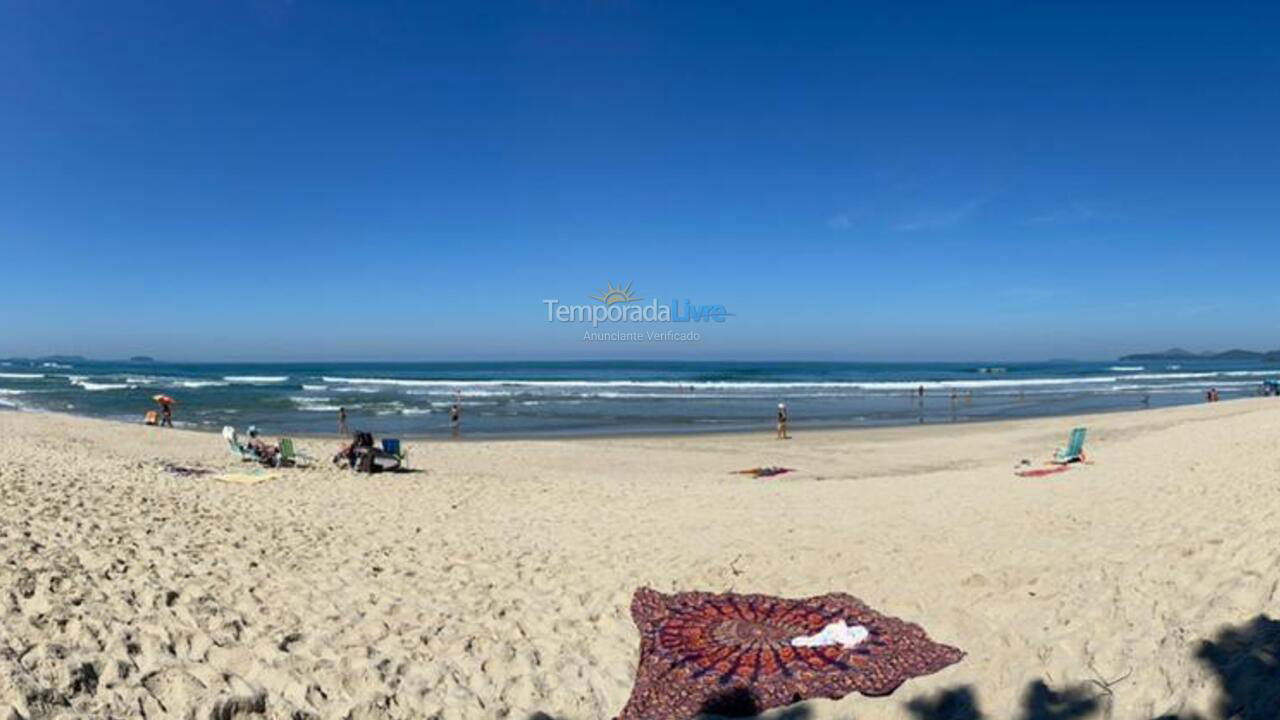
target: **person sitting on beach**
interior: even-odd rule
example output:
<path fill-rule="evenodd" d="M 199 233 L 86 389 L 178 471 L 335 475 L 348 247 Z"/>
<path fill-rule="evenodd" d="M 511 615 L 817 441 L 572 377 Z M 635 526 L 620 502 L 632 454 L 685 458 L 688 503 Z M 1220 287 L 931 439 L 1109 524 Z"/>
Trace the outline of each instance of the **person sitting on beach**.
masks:
<path fill-rule="evenodd" d="M 259 437 L 259 433 L 257 428 L 251 426 L 248 431 L 249 439 L 247 446 L 257 457 L 259 461 L 265 464 L 275 464 L 276 457 L 280 451 L 279 447 L 270 445 L 265 442 Z"/>
<path fill-rule="evenodd" d="M 372 449 L 373 443 L 373 437 L 370 433 L 358 431 L 353 433 L 351 441 L 338 450 L 333 459 L 334 464 L 344 464 L 354 468 L 362 453 Z"/>

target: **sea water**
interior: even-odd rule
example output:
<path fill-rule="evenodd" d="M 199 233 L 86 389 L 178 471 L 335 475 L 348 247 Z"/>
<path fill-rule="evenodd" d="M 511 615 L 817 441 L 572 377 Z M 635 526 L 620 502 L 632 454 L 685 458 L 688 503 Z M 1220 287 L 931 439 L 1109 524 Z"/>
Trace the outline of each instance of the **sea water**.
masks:
<path fill-rule="evenodd" d="M 448 434 L 450 404 L 461 397 L 464 433 L 469 436 L 515 436 L 759 430 L 771 427 L 779 401 L 788 404 L 793 428 L 938 423 L 1132 409 L 1202 402 L 1207 389 L 1216 387 L 1223 399 L 1260 394 L 1262 380 L 1280 377 L 1280 367 L 1256 362 L 1181 361 L 1177 363 L 1053 362 L 1025 363 L 642 362 L 553 362 L 205 364 L 10 361 L 0 368 L 0 410 L 49 410 L 139 422 L 161 392 L 176 398 L 175 420 L 181 425 L 209 428 L 256 425 L 270 433 L 313 434 L 337 433 L 337 409 L 346 408 L 350 428 L 403 436 Z"/>

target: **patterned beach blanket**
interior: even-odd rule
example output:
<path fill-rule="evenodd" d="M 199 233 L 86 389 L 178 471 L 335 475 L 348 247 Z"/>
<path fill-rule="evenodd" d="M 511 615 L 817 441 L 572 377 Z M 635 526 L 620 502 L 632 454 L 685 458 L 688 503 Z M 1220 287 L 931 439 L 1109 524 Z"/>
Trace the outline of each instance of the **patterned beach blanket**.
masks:
<path fill-rule="evenodd" d="M 1014 473 L 1019 477 L 1030 478 L 1041 477 L 1065 472 L 1070 469 L 1071 465 L 1057 465 L 1053 466 L 1020 471 Z"/>
<path fill-rule="evenodd" d="M 618 720 L 688 720 L 702 714 L 749 715 L 812 698 L 837 699 L 856 691 L 868 696 L 888 695 L 909 678 L 930 674 L 962 660 L 964 653 L 956 648 L 932 642 L 919 626 L 876 612 L 851 595 L 835 594 L 792 600 L 769 596 L 690 592 L 667 595 L 642 587 L 633 596 L 632 615 L 640 634 L 640 658 L 632 693 Z"/>

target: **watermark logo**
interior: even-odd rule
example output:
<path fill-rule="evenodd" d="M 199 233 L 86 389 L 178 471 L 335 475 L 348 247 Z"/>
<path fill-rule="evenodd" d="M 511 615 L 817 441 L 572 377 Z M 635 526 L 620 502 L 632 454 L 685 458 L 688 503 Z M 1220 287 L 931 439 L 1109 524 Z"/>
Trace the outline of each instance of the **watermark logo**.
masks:
<path fill-rule="evenodd" d="M 616 286 L 610 281 L 599 294 L 589 296 L 596 303 L 580 304 L 566 304 L 557 299 L 544 299 L 548 322 L 563 323 L 588 323 L 595 329 L 602 324 L 647 323 L 723 323 L 732 315 L 723 304 L 697 303 L 690 299 L 674 299 L 664 302 L 654 298 L 644 301 L 633 292 L 633 283 Z M 694 341 L 702 339 L 697 332 L 668 331 L 654 332 L 587 332 L 583 340 L 634 341 Z"/>
<path fill-rule="evenodd" d="M 592 298 L 598 300 L 606 305 L 612 305 L 616 303 L 630 303 L 639 302 L 641 298 L 635 297 L 632 293 L 632 283 L 628 283 L 625 288 L 615 287 L 610 281 L 607 285 L 605 290 L 599 295 L 593 295 Z"/>

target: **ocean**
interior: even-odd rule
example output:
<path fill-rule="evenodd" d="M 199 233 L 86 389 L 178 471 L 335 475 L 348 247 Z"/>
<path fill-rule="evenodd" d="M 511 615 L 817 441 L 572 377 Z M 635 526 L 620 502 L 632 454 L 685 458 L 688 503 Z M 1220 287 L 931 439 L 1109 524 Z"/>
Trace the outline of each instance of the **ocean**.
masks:
<path fill-rule="evenodd" d="M 50 410 L 139 423 L 159 392 L 176 398 L 175 421 L 180 426 L 207 428 L 259 426 L 268 434 L 336 434 L 338 407 L 347 408 L 350 427 L 382 435 L 419 436 L 448 435 L 449 406 L 460 396 L 463 406 L 462 430 L 466 436 L 526 436 L 762 430 L 772 427 L 778 402 L 788 403 L 793 429 L 957 422 L 1131 409 L 1203 402 L 1206 390 L 1217 387 L 1223 399 L 1259 394 L 1263 379 L 1280 379 L 1280 366 L 1251 362 L 1199 361 L 1127 363 L 1066 361 L 1027 363 L 644 362 L 526 362 L 228 364 L 10 361 L 0 363 L 0 410 Z"/>

